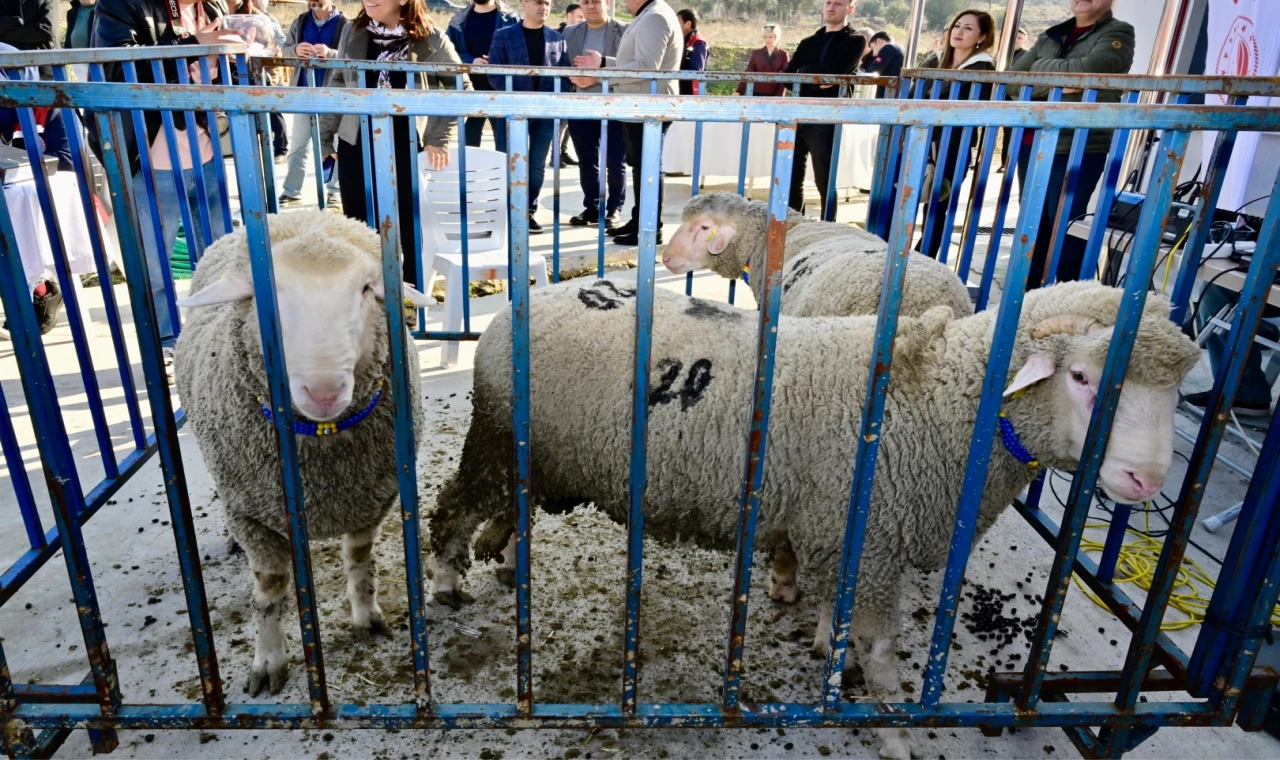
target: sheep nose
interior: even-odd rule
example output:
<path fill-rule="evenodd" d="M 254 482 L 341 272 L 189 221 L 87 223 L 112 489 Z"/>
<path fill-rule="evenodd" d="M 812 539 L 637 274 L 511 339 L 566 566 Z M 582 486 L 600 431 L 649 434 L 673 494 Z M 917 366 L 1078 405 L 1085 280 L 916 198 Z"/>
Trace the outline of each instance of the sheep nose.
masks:
<path fill-rule="evenodd" d="M 340 392 L 338 389 L 322 388 L 313 388 L 305 385 L 303 389 L 310 399 L 315 402 L 318 406 L 327 410 L 336 405 L 340 396 Z"/>
<path fill-rule="evenodd" d="M 1159 492 L 1162 483 L 1162 479 L 1155 478 L 1151 474 L 1132 469 L 1125 469 L 1124 473 L 1127 477 L 1130 485 L 1138 496 L 1143 499 L 1149 498 Z"/>

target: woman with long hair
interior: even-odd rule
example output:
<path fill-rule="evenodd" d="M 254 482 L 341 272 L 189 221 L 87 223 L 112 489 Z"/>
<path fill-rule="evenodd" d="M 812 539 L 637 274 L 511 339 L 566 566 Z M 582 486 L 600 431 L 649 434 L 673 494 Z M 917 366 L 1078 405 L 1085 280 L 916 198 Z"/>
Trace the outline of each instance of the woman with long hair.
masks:
<path fill-rule="evenodd" d="M 338 58 L 384 62 L 460 63 L 459 57 L 443 30 L 435 28 L 428 16 L 424 0 L 363 0 L 361 11 L 340 37 Z M 431 167 L 438 170 L 448 165 L 448 152 L 456 122 L 452 117 L 393 117 L 393 130 L 404 280 L 414 284 L 417 274 L 417 256 L 410 224 L 418 208 L 417 198 L 413 195 L 411 177 L 417 171 L 418 153 L 425 150 Z M 366 220 L 366 204 L 361 119 L 358 115 L 324 114 L 321 119 L 321 143 L 337 161 L 343 209 L 348 217 Z M 332 86 L 377 89 L 406 89 L 408 75 L 402 72 L 341 70 L 332 77 Z M 445 80 L 433 74 L 418 73 L 417 89 L 452 89 L 452 76 Z M 408 148 L 411 124 L 416 148 Z M 374 173 L 373 182 L 375 195 L 379 177 Z"/>
<path fill-rule="evenodd" d="M 936 68 L 951 70 L 995 71 L 995 62 L 990 53 L 996 40 L 995 22 L 991 15 L 984 11 L 969 9 L 960 12 L 953 20 L 945 37 Z M 972 147 L 960 166 L 960 175 L 956 176 L 957 166 L 960 162 L 960 130 L 954 128 L 944 161 L 938 161 L 943 129 L 935 128 L 932 135 L 931 153 L 924 190 L 921 194 L 921 202 L 927 205 L 931 202 L 930 192 L 936 171 L 943 171 L 943 184 L 937 207 L 937 218 L 927 241 L 922 239 L 921 250 L 932 258 L 936 258 L 944 236 L 945 217 L 951 194 L 963 180 L 972 154 Z M 970 95 L 970 85 L 961 84 L 956 99 L 967 100 Z M 951 84 L 943 80 L 941 90 L 943 99 L 950 96 Z"/>

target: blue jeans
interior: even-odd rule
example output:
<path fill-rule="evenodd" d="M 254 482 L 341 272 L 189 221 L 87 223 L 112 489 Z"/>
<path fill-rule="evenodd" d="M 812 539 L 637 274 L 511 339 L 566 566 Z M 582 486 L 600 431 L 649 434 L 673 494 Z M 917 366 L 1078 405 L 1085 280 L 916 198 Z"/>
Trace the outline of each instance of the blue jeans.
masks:
<path fill-rule="evenodd" d="M 1250 405 L 1262 406 L 1269 405 L 1271 400 L 1271 391 L 1262 368 L 1261 348 L 1255 343 L 1251 343 L 1236 398 L 1237 402 Z M 1208 284 L 1204 290 L 1198 303 L 1196 318 L 1202 325 L 1229 304 L 1236 304 L 1240 294 L 1216 284 Z M 1204 341 L 1215 377 L 1225 363 L 1228 333 L 1215 331 Z"/>
<path fill-rule="evenodd" d="M 175 188 L 174 174 L 170 169 L 154 171 L 156 196 L 161 218 L 165 253 L 163 257 L 157 252 L 155 232 L 143 172 L 133 176 L 133 187 L 137 205 L 143 252 L 146 258 L 162 345 L 172 346 L 176 338 L 174 328 L 176 314 L 170 311 L 169 300 L 173 281 L 168 259 L 176 242 L 178 228 L 182 221 L 180 202 L 188 204 L 192 224 L 198 229 L 184 231 L 188 249 L 203 252 L 203 236 L 199 208 L 199 200 L 193 171 L 189 169 L 182 171 L 184 186 L 180 194 Z M 224 234 L 222 203 L 215 160 L 203 164 L 203 176 L 208 202 L 208 214 L 212 228 L 210 238 L 215 241 Z"/>
<path fill-rule="evenodd" d="M 1043 283 L 1045 270 L 1052 243 L 1056 216 L 1068 163 L 1068 153 L 1058 153 L 1054 157 L 1043 210 L 1038 231 L 1034 254 L 1027 282 L 1027 289 L 1036 289 Z M 1089 202 L 1106 168 L 1107 153 L 1084 153 L 1072 202 L 1062 222 L 1068 223 L 1087 212 Z M 1067 235 L 1059 258 L 1056 281 L 1073 281 L 1084 277 L 1092 280 L 1094 273 L 1081 273 L 1086 246 L 1086 240 Z M 1017 169 L 1021 198 L 1026 192 L 1026 178 L 1033 146 L 1021 145 L 1019 152 Z"/>
<path fill-rule="evenodd" d="M 579 169 L 584 208 L 591 215 L 598 210 L 600 169 L 599 151 L 601 139 L 601 120 L 569 120 L 568 128 L 579 163 Z M 606 215 L 612 214 L 625 206 L 626 192 L 625 146 L 622 124 L 616 121 L 609 121 L 607 128 L 606 180 L 607 184 Z"/>
<path fill-rule="evenodd" d="M 528 123 L 529 141 L 528 169 L 529 173 L 529 206 L 528 213 L 532 216 L 538 209 L 538 200 L 544 181 L 547 161 L 552 141 L 555 136 L 554 121 L 550 119 L 529 119 Z M 507 152 L 507 126 L 504 119 L 494 119 L 494 132 L 499 151 Z"/>
<path fill-rule="evenodd" d="M 287 172 L 283 186 L 282 195 L 293 197 L 300 197 L 311 150 L 312 139 L 311 118 L 309 114 L 293 114 L 292 127 L 289 144 Z M 336 169 L 326 187 L 326 191 L 331 194 L 339 191 L 338 173 Z M 316 171 L 322 171 L 322 167 Z"/>

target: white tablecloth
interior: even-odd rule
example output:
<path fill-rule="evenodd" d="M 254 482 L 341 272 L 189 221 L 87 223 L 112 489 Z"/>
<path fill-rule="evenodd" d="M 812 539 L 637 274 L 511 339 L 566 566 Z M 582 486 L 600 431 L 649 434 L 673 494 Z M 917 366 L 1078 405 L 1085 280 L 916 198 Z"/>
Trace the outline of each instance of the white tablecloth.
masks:
<path fill-rule="evenodd" d="M 837 170 L 837 187 L 870 189 L 876 145 L 880 127 L 873 125 L 843 125 L 840 153 Z M 702 131 L 700 173 L 704 176 L 720 176 L 737 177 L 739 173 L 743 125 L 739 123 L 704 123 Z M 663 171 L 691 175 L 693 167 L 695 124 L 691 122 L 677 122 L 672 124 L 664 140 Z M 771 177 L 775 125 L 755 123 L 750 127 L 746 177 Z M 812 179 L 812 167 L 808 166 L 806 175 Z"/>
<path fill-rule="evenodd" d="M 4 186 L 4 194 L 27 278 L 31 281 L 53 267 L 54 259 L 34 182 L 20 182 Z M 71 272 L 75 274 L 89 273 L 95 269 L 91 244 L 75 174 L 70 172 L 57 172 L 49 178 L 50 189 Z"/>

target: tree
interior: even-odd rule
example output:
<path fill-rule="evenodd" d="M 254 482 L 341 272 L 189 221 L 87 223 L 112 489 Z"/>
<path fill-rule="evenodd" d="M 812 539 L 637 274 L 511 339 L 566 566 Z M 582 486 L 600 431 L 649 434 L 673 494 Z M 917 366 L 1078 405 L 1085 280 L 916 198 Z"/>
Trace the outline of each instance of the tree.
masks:
<path fill-rule="evenodd" d="M 857 4 L 857 9 L 860 14 L 866 17 L 874 17 L 878 18 L 882 17 L 883 7 L 882 0 L 862 0 Z"/>
<path fill-rule="evenodd" d="M 910 12 L 907 3 L 903 0 L 890 0 L 883 8 L 882 12 L 884 20 L 891 24 L 900 25 L 906 23 Z"/>
<path fill-rule="evenodd" d="M 924 6 L 924 16 L 927 28 L 943 30 L 959 12 L 965 8 L 965 0 L 930 0 Z"/>

